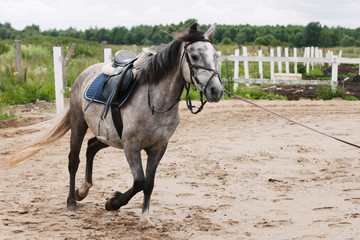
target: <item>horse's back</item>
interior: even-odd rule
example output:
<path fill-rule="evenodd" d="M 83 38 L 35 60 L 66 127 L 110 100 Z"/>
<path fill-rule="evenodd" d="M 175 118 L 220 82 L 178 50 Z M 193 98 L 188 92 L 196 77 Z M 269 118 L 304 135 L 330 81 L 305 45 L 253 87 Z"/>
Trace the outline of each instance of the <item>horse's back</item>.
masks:
<path fill-rule="evenodd" d="M 91 82 L 97 75 L 101 73 L 101 70 L 104 65 L 104 63 L 99 63 L 91 66 L 84 70 L 78 77 L 74 83 L 72 87 L 71 96 L 71 100 L 74 99 L 78 99 L 82 98 L 85 91 L 88 86 Z"/>

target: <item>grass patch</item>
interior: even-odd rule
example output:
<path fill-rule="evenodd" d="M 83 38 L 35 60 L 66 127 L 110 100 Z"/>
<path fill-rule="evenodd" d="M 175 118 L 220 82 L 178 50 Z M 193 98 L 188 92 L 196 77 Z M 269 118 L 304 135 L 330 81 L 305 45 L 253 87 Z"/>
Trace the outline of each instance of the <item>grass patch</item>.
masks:
<path fill-rule="evenodd" d="M 262 99 L 271 100 L 282 99 L 286 100 L 286 97 L 275 93 L 270 91 L 271 92 L 265 92 L 261 90 L 254 86 L 249 88 L 250 87 L 239 86 L 235 93 L 240 96 L 247 99 Z"/>
<path fill-rule="evenodd" d="M 21 118 L 21 115 L 16 115 L 14 111 L 13 112 L 10 107 L 10 110 L 6 111 L 5 112 L 3 108 L 0 103 L 0 121 L 4 120 L 13 119 L 17 119 Z"/>
<path fill-rule="evenodd" d="M 53 63 L 53 46 L 57 46 L 57 41 L 62 41 L 64 54 L 66 55 L 72 43 L 78 43 L 73 56 L 66 67 L 67 86 L 71 87 L 76 79 L 83 70 L 96 63 L 102 62 L 102 55 L 101 44 L 93 42 L 70 38 L 43 36 L 34 36 L 33 38 L 27 39 L 21 39 L 22 65 L 22 78 L 18 79 L 15 67 L 15 58 L 14 51 L 7 50 L 7 46 L 11 45 L 12 41 L 0 41 L 0 100 L 2 105 L 10 105 L 25 104 L 42 100 L 51 101 L 55 99 L 55 89 Z M 69 96 L 69 91 L 67 91 L 66 96 Z"/>
<path fill-rule="evenodd" d="M 286 97 L 279 94 L 277 94 L 271 91 L 270 92 L 266 92 L 262 90 L 261 90 L 259 85 L 250 85 L 250 87 L 247 87 L 246 84 L 238 84 L 238 88 L 234 91 L 234 83 L 232 82 L 228 82 L 224 84 L 224 88 L 228 91 L 230 92 L 234 92 L 235 94 L 240 96 L 246 99 L 259 99 L 272 100 L 281 99 L 286 100 Z M 224 94 L 224 99 L 230 99 L 233 97 L 225 95 Z"/>
<path fill-rule="evenodd" d="M 345 93 L 344 89 L 337 87 L 334 92 L 331 88 L 332 87 L 326 86 L 319 86 L 318 90 L 316 92 L 317 96 L 316 99 L 319 100 L 330 100 L 334 98 L 341 98 L 345 99 Z"/>

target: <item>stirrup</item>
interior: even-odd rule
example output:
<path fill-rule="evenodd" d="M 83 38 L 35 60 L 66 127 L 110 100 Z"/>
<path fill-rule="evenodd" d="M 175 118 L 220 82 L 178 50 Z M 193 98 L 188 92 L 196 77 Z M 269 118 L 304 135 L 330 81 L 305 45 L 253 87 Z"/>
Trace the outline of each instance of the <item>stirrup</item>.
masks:
<path fill-rule="evenodd" d="M 109 132 L 107 124 L 105 119 L 100 119 L 98 125 L 97 137 L 98 136 L 100 136 L 100 129 L 101 121 L 104 121 L 106 129 L 106 140 L 110 141 L 109 140 Z"/>

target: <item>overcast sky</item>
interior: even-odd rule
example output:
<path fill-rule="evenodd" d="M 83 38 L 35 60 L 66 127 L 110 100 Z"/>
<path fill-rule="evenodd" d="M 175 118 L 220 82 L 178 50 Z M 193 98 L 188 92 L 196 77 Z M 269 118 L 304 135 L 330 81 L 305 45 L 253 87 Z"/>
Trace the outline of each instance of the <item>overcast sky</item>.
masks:
<path fill-rule="evenodd" d="M 340 26 L 348 28 L 360 28 L 360 0 L 354 0 L 251 0 L 163 0 L 55 0 L 0 0 L 0 23 L 10 22 L 15 29 L 21 30 L 26 26 L 33 24 L 39 25 L 41 30 L 55 29 L 66 29 L 71 26 L 79 30 L 84 30 L 91 27 L 106 28 L 110 29 L 116 26 L 124 26 L 129 28 L 140 25 L 176 24 L 191 18 L 197 19 L 200 24 L 210 24 L 214 23 L 236 25 L 240 24 L 261 25 L 286 25 L 291 24 L 304 26 L 313 21 L 318 21 L 323 26 Z"/>

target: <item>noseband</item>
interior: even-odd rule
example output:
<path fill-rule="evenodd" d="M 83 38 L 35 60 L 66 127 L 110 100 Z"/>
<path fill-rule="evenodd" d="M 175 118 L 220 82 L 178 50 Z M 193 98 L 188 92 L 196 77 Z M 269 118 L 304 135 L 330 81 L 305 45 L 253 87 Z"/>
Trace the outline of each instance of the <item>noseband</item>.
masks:
<path fill-rule="evenodd" d="M 206 88 L 211 81 L 215 76 L 217 76 L 221 82 L 220 74 L 218 70 L 199 65 L 195 64 L 192 63 L 189 54 L 188 50 L 188 46 L 199 41 L 195 41 L 193 42 L 189 42 L 184 45 L 184 50 L 182 58 L 185 56 L 186 61 L 188 64 L 190 71 L 190 78 L 193 85 L 199 90 L 200 94 L 200 99 L 201 105 L 196 111 L 192 110 L 196 107 L 191 104 L 191 100 L 189 95 L 190 89 L 190 83 L 186 84 L 185 83 L 186 95 L 186 101 L 188 109 L 194 114 L 201 112 L 204 106 L 207 102 L 207 100 L 203 100 L 203 96 Z M 211 76 L 205 84 L 205 85 L 201 82 L 197 76 L 196 71 L 196 70 L 201 69 L 212 72 Z M 198 40 L 200 41 L 212 43 L 210 40 L 206 39 L 202 40 Z M 202 86 L 201 90 L 199 87 Z"/>

